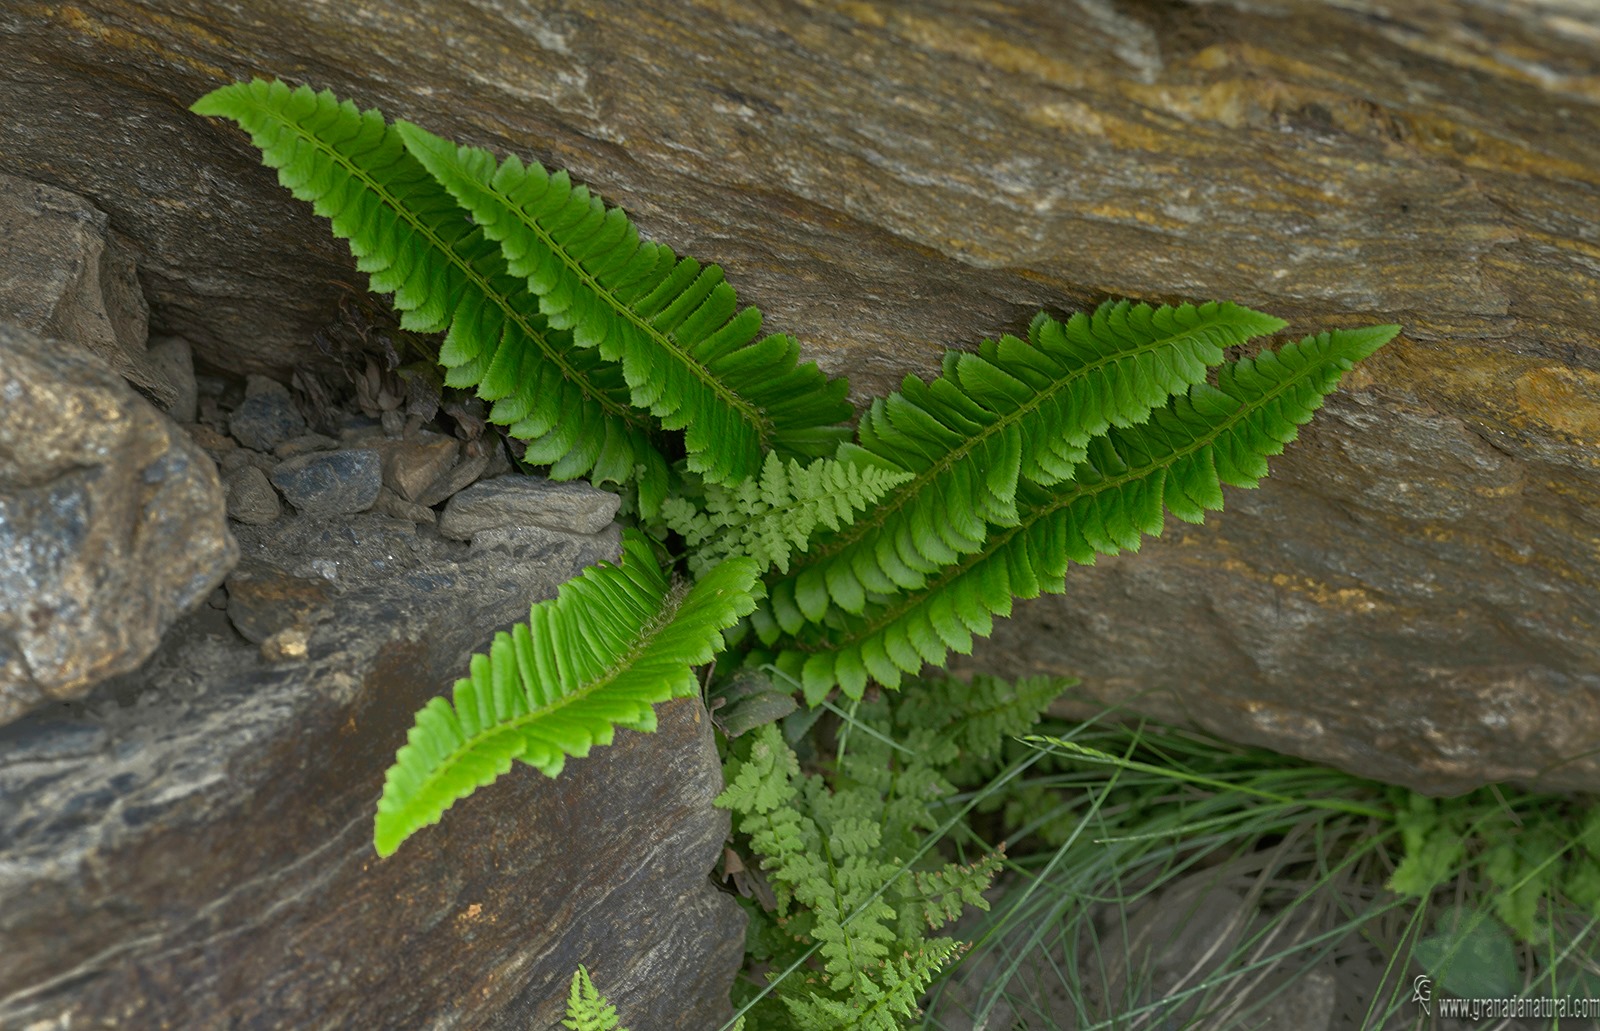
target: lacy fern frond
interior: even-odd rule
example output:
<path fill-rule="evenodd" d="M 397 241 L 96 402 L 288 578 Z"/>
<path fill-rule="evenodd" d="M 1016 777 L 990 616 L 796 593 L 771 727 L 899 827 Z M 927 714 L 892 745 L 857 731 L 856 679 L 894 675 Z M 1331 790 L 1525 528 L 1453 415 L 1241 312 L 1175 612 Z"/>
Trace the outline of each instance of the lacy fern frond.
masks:
<path fill-rule="evenodd" d="M 927 940 L 917 949 L 885 961 L 872 978 L 863 978 L 858 992 L 844 999 L 832 998 L 813 993 L 803 996 L 783 996 L 797 1031 L 901 1031 L 922 1013 L 917 1004 L 934 979 L 961 950 L 961 943 L 949 938 Z"/>
<path fill-rule="evenodd" d="M 566 1017 L 562 1022 L 563 1026 L 574 1031 L 629 1031 L 620 1026 L 616 1010 L 594 985 L 586 968 L 581 964 L 574 975 L 570 987 Z"/>
<path fill-rule="evenodd" d="M 243 127 L 284 186 L 330 220 L 334 235 L 346 241 L 375 293 L 392 293 L 404 329 L 421 333 L 446 332 L 439 357 L 450 387 L 476 387 L 480 396 L 494 402 L 489 418 L 529 445 L 525 461 L 550 465 L 553 480 L 589 476 L 596 482 L 630 482 L 639 470 L 641 506 L 652 509 L 666 489 L 666 463 L 649 438 L 649 416 L 633 407 L 620 369 L 597 353 L 574 345 L 569 331 L 551 328 L 522 279 L 509 273 L 498 245 L 472 226 L 449 193 L 408 153 L 400 137 L 376 110 L 360 110 L 326 92 L 259 80 L 220 87 L 192 105 L 197 114 L 228 117 Z"/>
<path fill-rule="evenodd" d="M 456 145 L 403 121 L 397 127 L 412 155 L 444 185 L 490 238 L 499 243 L 512 273 L 525 279 L 550 325 L 572 331 L 579 346 L 598 348 L 603 358 L 621 363 L 635 405 L 649 409 L 667 429 L 684 429 L 690 469 L 718 482 L 736 483 L 758 472 L 765 449 L 809 458 L 830 454 L 845 432 L 832 425 L 850 417 L 843 380 L 829 381 L 812 362 L 800 366 L 798 343 L 783 334 L 756 339 L 762 318 L 757 308 L 740 308 L 719 267 L 676 256 L 666 245 L 643 241 L 627 216 L 560 173 L 511 157 L 498 164 L 488 151 Z"/>
<path fill-rule="evenodd" d="M 980 551 L 992 526 L 1016 526 L 1018 481 L 1047 486 L 1062 482 L 1086 456 L 1087 442 L 1110 427 L 1138 424 L 1169 397 L 1203 380 L 1209 367 L 1222 361 L 1224 348 L 1282 329 L 1282 320 L 1230 303 L 1154 307 L 1122 301 L 1103 304 L 1091 315 L 1078 314 L 1063 324 L 1042 313 L 1033 321 L 1027 342 L 1009 335 L 983 344 L 977 353 L 948 351 L 941 376 L 929 383 L 907 376 L 901 391 L 874 402 L 858 426 L 859 443 L 841 447 L 841 457 L 862 456 L 915 474 L 866 517 L 814 547 L 793 576 L 772 586 L 773 616 L 790 633 L 801 619 L 820 622 L 834 605 L 850 613 L 862 613 L 868 595 L 920 589 L 937 569 Z"/>
<path fill-rule="evenodd" d="M 452 702 L 437 696 L 423 708 L 388 774 L 374 826 L 377 853 L 389 856 L 408 835 L 437 821 L 452 803 L 508 771 L 515 758 L 553 777 L 560 772 L 567 756 L 583 757 L 593 745 L 610 745 L 616 726 L 648 732 L 656 728 L 654 703 L 693 694 L 699 689 L 691 667 L 710 661 L 723 646 L 722 632 L 751 610 L 759 567 L 750 559 L 732 559 L 711 570 L 693 587 L 670 587 L 641 532 L 626 532 L 622 565 L 601 563 L 561 587 L 556 599 L 533 605 L 528 622 L 496 635 L 488 654 L 473 655 L 469 677 L 456 681 Z"/>
<path fill-rule="evenodd" d="M 669 527 L 683 536 L 690 549 L 689 570 L 697 576 L 726 557 L 742 555 L 756 559 L 761 565 L 788 572 L 791 553 L 804 552 L 820 526 L 837 532 L 911 474 L 879 465 L 820 458 L 804 466 L 792 459 L 786 462 L 773 451 L 767 457 L 760 474 L 733 487 L 707 482 L 703 508 L 682 496 L 672 497 L 662 507 L 661 515 Z"/>
<path fill-rule="evenodd" d="M 877 598 L 858 616 L 838 618 L 815 643 L 787 649 L 777 658 L 778 669 L 799 679 L 814 705 L 836 684 L 852 697 L 860 697 L 869 676 L 890 687 L 926 663 L 942 665 L 950 651 L 969 653 L 974 636 L 988 636 L 995 615 L 1009 615 L 1013 599 L 1062 592 L 1067 563 L 1092 564 L 1096 555 L 1137 549 L 1143 535 L 1160 534 L 1165 510 L 1190 523 L 1202 521 L 1205 511 L 1222 508 L 1221 484 L 1253 488 L 1267 472 L 1267 457 L 1281 452 L 1353 364 L 1378 349 L 1399 331 L 1395 325 L 1329 332 L 1221 368 L 1216 388 L 1201 382 L 1153 413 L 1147 423 L 1113 429 L 1094 439 L 1071 477 L 1053 489 L 1022 482 L 1016 525 L 991 529 L 979 549 L 947 563 L 919 589 Z"/>

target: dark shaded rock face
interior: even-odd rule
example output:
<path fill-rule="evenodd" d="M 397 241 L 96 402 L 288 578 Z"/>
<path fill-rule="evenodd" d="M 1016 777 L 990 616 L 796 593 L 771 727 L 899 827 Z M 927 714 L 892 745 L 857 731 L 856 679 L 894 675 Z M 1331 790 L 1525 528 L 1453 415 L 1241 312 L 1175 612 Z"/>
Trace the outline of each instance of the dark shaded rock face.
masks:
<path fill-rule="evenodd" d="M 688 2 L 412 4 L 363 11 L 302 0 L 271 0 L 230 8 L 187 0 L 87 0 L 73 5 L 10 4 L 0 19 L 0 169 L 83 192 L 144 249 L 142 271 L 157 328 L 189 337 L 203 363 L 262 371 L 317 360 L 307 331 L 331 317 L 340 282 L 360 283 L 322 224 L 278 187 L 236 130 L 183 113 L 202 91 L 253 73 L 310 82 L 451 136 L 563 166 L 635 215 L 647 233 L 727 268 L 742 293 L 866 396 L 937 364 L 939 348 L 1022 327 L 1037 306 L 1061 309 L 1115 294 L 1153 299 L 1232 298 L 1291 318 L 1296 333 L 1365 321 L 1401 321 L 1407 333 L 1359 371 L 1259 494 L 1234 494 L 1219 520 L 1071 578 L 1068 598 L 1029 604 L 978 663 L 1081 674 L 1093 693 L 1358 770 L 1441 792 L 1504 776 L 1600 789 L 1600 758 L 1571 758 L 1600 742 L 1600 352 L 1600 146 L 1600 94 L 1593 67 L 1600 17 L 1586 5 L 1437 0 L 1374 7 L 1320 0 L 1195 3 L 843 4 L 785 7 Z"/>
<path fill-rule="evenodd" d="M 523 766 L 459 805 L 384 862 L 371 849 L 372 817 L 384 774 L 418 707 L 465 668 L 469 653 L 588 563 L 618 556 L 616 528 L 592 536 L 546 533 L 538 547 L 468 547 L 372 514 L 315 525 L 301 517 L 239 530 L 255 593 L 236 577 L 234 606 L 293 594 L 301 645 L 270 665 L 209 606 L 179 624 L 144 670 L 106 683 L 84 702 L 35 712 L 0 733 L 0 1027 L 255 1028 L 545 1028 L 557 1025 L 573 969 L 584 962 L 636 1028 L 706 1029 L 727 1019 L 726 987 L 741 959 L 743 914 L 706 877 L 727 833 L 727 816 L 708 805 L 722 784 L 708 719 L 693 699 L 664 705 L 657 734 L 618 733 L 616 745 L 570 763 L 554 782 Z M 265 563 L 296 556 L 269 584 Z"/>
<path fill-rule="evenodd" d="M 220 584 L 239 556 L 227 527 L 222 487 L 210 458 L 179 428 L 126 385 L 102 360 L 72 344 L 43 338 L 0 320 L 0 725 L 47 701 L 76 698 L 107 677 L 136 669 L 154 652 L 170 625 Z"/>

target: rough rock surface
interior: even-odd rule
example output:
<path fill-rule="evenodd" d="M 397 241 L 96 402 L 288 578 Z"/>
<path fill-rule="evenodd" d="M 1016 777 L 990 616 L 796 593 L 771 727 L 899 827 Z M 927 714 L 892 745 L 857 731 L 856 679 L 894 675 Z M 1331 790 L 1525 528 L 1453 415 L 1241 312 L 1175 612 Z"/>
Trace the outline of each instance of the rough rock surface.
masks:
<path fill-rule="evenodd" d="M 159 327 L 186 335 L 212 364 L 281 372 L 317 358 L 306 331 L 330 318 L 350 265 L 321 223 L 280 189 L 235 128 L 184 114 L 195 95 L 252 73 L 311 82 L 448 135 L 557 164 L 629 209 L 649 234 L 727 268 L 742 297 L 856 385 L 857 400 L 892 387 L 905 371 L 934 371 L 940 347 L 1023 326 L 1039 305 L 1059 310 L 1113 295 L 1158 299 L 1232 298 L 1291 318 L 1296 332 L 1367 321 L 1401 321 L 1407 333 L 1361 370 L 1259 494 L 1237 495 L 1216 522 L 1073 576 L 1068 598 L 1031 604 L 978 662 L 1082 674 L 1105 699 L 1146 698 L 1152 711 L 1434 791 L 1510 776 L 1600 789 L 1600 758 L 1571 759 L 1600 741 L 1600 347 L 1600 178 L 1596 8 L 1578 2 L 1294 0 L 847 3 L 730 5 L 712 0 L 454 4 L 439 0 L 362 14 L 309 0 L 275 0 L 199 13 L 192 0 L 87 0 L 71 5 L 11 4 L 0 19 L 0 168 L 86 194 L 146 250 L 141 269 Z"/>
<path fill-rule="evenodd" d="M 302 513 L 315 516 L 353 513 L 367 510 L 376 502 L 381 486 L 381 461 L 377 452 L 369 449 L 347 449 L 331 452 L 316 452 L 299 455 L 280 462 L 270 474 L 271 483 L 283 492 L 284 497 Z"/>
<path fill-rule="evenodd" d="M 371 514 L 317 525 L 301 517 L 238 530 L 250 569 L 231 580 L 229 609 L 264 617 L 274 598 L 292 600 L 300 645 L 276 652 L 290 661 L 270 665 L 209 605 L 180 624 L 145 669 L 105 684 L 83 703 L 52 706 L 0 732 L 0 1027 L 541 1028 L 557 1026 L 572 970 L 584 962 L 634 1027 L 704 1031 L 729 1017 L 726 989 L 741 959 L 743 914 L 707 878 L 727 832 L 727 815 L 709 806 L 722 781 L 708 720 L 693 699 L 662 706 L 657 734 L 624 733 L 552 781 L 523 766 L 457 806 L 386 861 L 370 845 L 374 801 L 416 709 L 465 669 L 470 652 L 588 563 L 618 556 L 617 534 L 547 540 L 540 548 L 476 550 Z M 288 556 L 295 564 L 272 575 L 265 563 Z M 292 626 L 265 640 L 283 643 Z"/>
<path fill-rule="evenodd" d="M 106 215 L 80 196 L 43 184 L 0 174 L 0 241 L 3 245 L 3 263 L 0 267 L 0 318 L 40 335 L 68 341 L 95 354 L 167 410 L 180 399 L 181 389 L 160 359 L 147 353 L 148 311 L 137 280 L 134 244 L 111 228 Z"/>
<path fill-rule="evenodd" d="M 455 495 L 449 500 L 439 521 L 439 532 L 448 537 L 465 540 L 486 529 L 529 525 L 583 534 L 596 533 L 612 521 L 621 505 L 619 496 L 580 482 L 555 482 L 533 476 L 514 476 L 479 482 Z"/>
<path fill-rule="evenodd" d="M 44 702 L 74 698 L 108 677 L 134 669 L 153 653 L 172 621 L 208 596 L 237 560 L 237 545 L 227 529 L 222 488 L 212 462 L 187 434 L 130 389 L 106 364 L 87 352 L 0 322 L 0 724 Z"/>

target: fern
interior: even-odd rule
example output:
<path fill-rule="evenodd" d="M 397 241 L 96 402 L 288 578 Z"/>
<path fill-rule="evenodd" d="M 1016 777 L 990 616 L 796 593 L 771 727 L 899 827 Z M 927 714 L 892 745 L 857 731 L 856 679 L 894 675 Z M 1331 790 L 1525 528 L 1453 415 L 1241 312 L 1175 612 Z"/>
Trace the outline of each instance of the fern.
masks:
<path fill-rule="evenodd" d="M 616 1010 L 595 987 L 586 968 L 580 965 L 574 975 L 571 983 L 567 1007 L 567 1016 L 562 1022 L 563 1026 L 574 1031 L 629 1031 L 624 1027 L 620 1027 Z"/>
<path fill-rule="evenodd" d="M 410 834 L 437 821 L 453 802 L 505 773 L 516 758 L 554 778 L 569 755 L 583 757 L 594 744 L 610 745 L 615 726 L 651 732 L 655 727 L 654 703 L 695 693 L 698 685 L 690 667 L 710 660 L 723 644 L 721 633 L 755 605 L 751 593 L 760 570 L 749 558 L 723 562 L 692 587 L 670 587 L 638 530 L 625 534 L 622 565 L 601 564 L 561 587 L 557 599 L 533 605 L 528 622 L 496 636 L 488 653 L 473 656 L 469 677 L 456 681 L 452 703 L 436 697 L 423 708 L 387 776 L 375 823 L 375 844 L 380 855 L 387 856 Z"/>
<path fill-rule="evenodd" d="M 1171 395 L 1203 380 L 1208 366 L 1221 362 L 1224 348 L 1282 328 L 1283 321 L 1230 303 L 1156 308 L 1124 301 L 1104 303 L 1093 315 L 1076 314 L 1065 325 L 1041 313 L 1031 325 L 1028 342 L 1009 336 L 984 343 L 977 354 L 947 351 L 942 375 L 929 384 L 908 376 L 900 392 L 874 402 L 858 426 L 859 443 L 846 445 L 840 453 L 907 469 L 915 474 L 867 517 L 815 548 L 792 577 L 777 584 L 772 600 L 809 620 L 821 621 L 832 606 L 860 614 L 869 595 L 921 589 L 935 570 L 982 549 L 990 527 L 1017 525 L 1016 494 L 1019 480 L 1044 486 L 1063 482 L 1086 457 L 1087 442 L 1110 427 L 1137 424 Z"/>
<path fill-rule="evenodd" d="M 620 362 L 636 405 L 651 410 L 667 429 L 685 429 L 689 468 L 719 482 L 734 483 L 758 473 L 765 449 L 811 458 L 831 453 L 844 431 L 828 427 L 850 416 L 843 380 L 828 381 L 812 362 L 800 367 L 798 343 L 782 334 L 754 341 L 762 320 L 756 308 L 740 309 L 719 268 L 680 258 L 662 244 L 644 242 L 623 212 L 571 183 L 566 174 L 511 157 L 498 165 L 487 151 L 455 145 L 403 121 L 396 126 L 411 152 L 501 246 L 512 273 L 524 277 L 550 325 L 574 331 L 578 345 L 598 348 L 603 358 Z"/>
<path fill-rule="evenodd" d="M 707 483 L 703 508 L 682 495 L 670 497 L 661 510 L 666 526 L 682 535 L 689 547 L 689 570 L 698 577 L 715 562 L 741 554 L 755 559 L 762 565 L 787 573 L 793 552 L 804 552 L 819 526 L 838 532 L 895 485 L 911 478 L 910 473 L 874 465 L 818 459 L 805 466 L 794 460 L 783 462 L 775 452 L 769 452 L 759 477 L 747 480 L 732 488 Z"/>
<path fill-rule="evenodd" d="M 552 465 L 551 478 L 568 479 L 589 475 L 596 483 L 638 480 L 641 509 L 652 512 L 666 492 L 667 464 L 650 439 L 651 419 L 633 406 L 621 370 L 597 353 L 574 346 L 570 332 L 551 328 L 523 281 L 510 274 L 497 244 L 471 225 L 448 192 L 407 151 L 401 138 L 376 110 L 362 111 L 324 91 L 258 80 L 218 88 L 192 105 L 195 113 L 230 117 L 244 128 L 285 187 L 331 222 L 334 235 L 346 241 L 375 293 L 392 293 L 405 330 L 446 333 L 439 357 L 450 387 L 476 387 L 480 396 L 494 402 L 489 418 L 528 444 L 526 462 Z"/>
<path fill-rule="evenodd" d="M 802 681 L 808 699 L 817 702 L 837 683 L 852 697 L 860 697 L 869 676 L 891 687 L 926 663 L 941 665 L 950 651 L 969 652 L 974 637 L 991 633 L 993 615 L 1009 615 L 1013 598 L 1062 591 L 1067 563 L 1091 564 L 1096 555 L 1138 549 L 1142 535 L 1161 533 L 1164 508 L 1185 521 L 1200 522 L 1206 510 L 1222 507 L 1221 484 L 1252 488 L 1267 472 L 1266 457 L 1280 453 L 1351 366 L 1393 338 L 1399 327 L 1380 326 L 1323 334 L 1222 368 L 1216 388 L 1200 383 L 1152 414 L 1148 423 L 1113 430 L 1093 440 L 1072 478 L 1052 489 L 1022 482 L 1016 524 L 990 530 L 977 550 L 947 563 L 919 589 L 875 597 L 861 615 L 838 618 L 807 640 L 781 650 L 777 667 Z M 767 643 L 805 629 L 804 614 L 782 594 L 784 582 L 771 590 L 773 619 L 758 621 L 757 628 Z"/>

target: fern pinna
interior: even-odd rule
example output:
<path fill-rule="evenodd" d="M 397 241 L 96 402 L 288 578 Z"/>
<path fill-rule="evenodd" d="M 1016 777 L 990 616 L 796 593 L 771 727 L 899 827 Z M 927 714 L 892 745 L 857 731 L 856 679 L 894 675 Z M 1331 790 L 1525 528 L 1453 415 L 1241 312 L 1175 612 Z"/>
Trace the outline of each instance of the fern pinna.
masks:
<path fill-rule="evenodd" d="M 448 805 L 506 772 L 514 758 L 556 777 L 568 756 L 585 756 L 593 745 L 611 744 L 615 726 L 644 731 L 655 730 L 654 703 L 695 694 L 699 686 L 691 668 L 710 661 L 723 646 L 722 633 L 753 608 L 752 592 L 761 568 L 747 557 L 724 561 L 692 586 L 670 584 L 641 533 L 626 532 L 621 566 L 602 563 L 561 587 L 557 599 L 533 605 L 528 622 L 496 635 L 488 653 L 473 656 L 469 676 L 456 682 L 452 701 L 436 697 L 423 709 L 388 774 L 375 823 L 375 845 L 380 855 L 389 856 L 408 835 L 439 820 Z"/>

